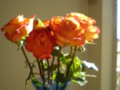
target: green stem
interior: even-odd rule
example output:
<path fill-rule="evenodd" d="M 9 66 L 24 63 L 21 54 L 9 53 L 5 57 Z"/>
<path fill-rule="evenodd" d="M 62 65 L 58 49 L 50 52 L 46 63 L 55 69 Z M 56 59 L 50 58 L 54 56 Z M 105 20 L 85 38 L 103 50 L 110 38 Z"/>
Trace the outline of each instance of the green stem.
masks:
<path fill-rule="evenodd" d="M 74 60 L 75 55 L 76 53 L 77 47 L 75 47 L 72 58 L 71 62 L 69 63 L 67 68 L 66 77 L 70 76 L 69 75 L 70 68 Z"/>

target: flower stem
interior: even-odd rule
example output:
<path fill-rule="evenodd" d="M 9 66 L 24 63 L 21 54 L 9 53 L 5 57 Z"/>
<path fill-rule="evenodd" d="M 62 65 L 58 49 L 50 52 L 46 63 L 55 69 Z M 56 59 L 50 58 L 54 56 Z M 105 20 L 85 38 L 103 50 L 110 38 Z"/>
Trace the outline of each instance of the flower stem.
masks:
<path fill-rule="evenodd" d="M 75 55 L 76 53 L 77 47 L 75 47 L 74 50 L 71 62 L 69 63 L 67 68 L 66 77 L 70 76 L 69 75 L 70 68 L 74 60 Z"/>
<path fill-rule="evenodd" d="M 61 72 L 60 71 L 60 55 L 61 47 L 59 47 L 58 57 L 57 62 L 58 60 L 58 72 L 57 73 Z M 58 90 L 58 81 L 56 77 L 56 82 L 57 80 L 56 85 L 56 90 Z"/>
<path fill-rule="evenodd" d="M 45 76 L 44 72 L 45 72 L 43 63 L 43 59 L 41 59 L 40 62 L 42 66 L 42 74 L 43 82 L 44 88 L 43 86 L 44 90 L 47 90 L 45 86 Z"/>
<path fill-rule="evenodd" d="M 55 56 L 53 56 L 52 59 L 51 66 L 53 66 L 55 58 Z"/>
<path fill-rule="evenodd" d="M 52 59 L 51 66 L 53 66 L 55 58 L 55 56 L 53 56 Z M 52 79 L 53 75 L 53 72 L 52 70 L 50 78 L 51 77 Z M 52 86 L 52 80 L 51 78 L 50 83 Z"/>
<path fill-rule="evenodd" d="M 53 66 L 55 58 L 55 56 L 53 56 L 52 59 L 51 66 Z M 51 72 L 51 78 L 53 76 L 53 72 Z M 52 80 L 51 81 L 52 83 Z"/>
<path fill-rule="evenodd" d="M 44 81 L 45 79 L 45 74 L 44 76 L 45 68 L 44 70 L 43 60 L 40 60 L 42 67 L 42 73 Z"/>
<path fill-rule="evenodd" d="M 60 56 L 61 46 L 58 53 L 58 60 L 57 58 L 58 64 L 58 74 L 60 71 Z"/>
<path fill-rule="evenodd" d="M 48 82 L 49 90 L 51 90 L 50 85 L 50 73 L 48 69 Z M 49 60 L 47 58 L 47 65 L 49 69 Z"/>
<path fill-rule="evenodd" d="M 25 58 L 26 61 L 29 67 L 30 71 L 31 74 L 34 75 L 33 72 L 32 66 L 31 65 L 29 61 L 27 56 L 23 47 L 21 47 L 21 49 Z"/>
<path fill-rule="evenodd" d="M 43 85 L 45 85 L 45 81 L 44 76 L 42 72 L 42 69 L 40 64 L 40 60 L 37 59 L 38 66 L 39 68 L 40 76 L 43 82 Z"/>

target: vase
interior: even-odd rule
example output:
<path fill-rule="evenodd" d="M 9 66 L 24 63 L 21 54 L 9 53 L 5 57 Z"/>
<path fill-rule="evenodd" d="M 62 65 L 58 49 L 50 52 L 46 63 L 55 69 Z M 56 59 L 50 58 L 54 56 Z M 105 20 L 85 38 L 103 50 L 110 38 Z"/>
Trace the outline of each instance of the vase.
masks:
<path fill-rule="evenodd" d="M 40 83 L 39 84 L 35 82 L 32 82 L 33 86 L 34 86 L 35 90 L 67 90 L 70 84 L 70 81 L 62 83 L 56 83 L 56 81 L 52 81 L 51 84 L 46 84 L 44 85 Z"/>

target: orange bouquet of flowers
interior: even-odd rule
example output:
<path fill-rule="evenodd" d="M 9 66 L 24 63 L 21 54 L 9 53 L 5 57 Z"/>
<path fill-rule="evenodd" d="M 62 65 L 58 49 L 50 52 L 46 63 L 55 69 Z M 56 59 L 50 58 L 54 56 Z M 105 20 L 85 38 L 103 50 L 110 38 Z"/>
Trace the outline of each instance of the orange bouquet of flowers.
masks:
<path fill-rule="evenodd" d="M 17 44 L 19 48 L 21 48 L 22 51 L 30 70 L 30 72 L 27 79 L 26 80 L 26 84 L 27 86 L 29 80 L 33 80 L 32 81 L 36 86 L 36 88 L 43 86 L 44 90 L 48 90 L 47 89 L 46 85 L 48 85 L 50 90 L 52 90 L 50 86 L 54 84 L 55 81 L 56 83 L 56 90 L 64 90 L 63 87 L 67 86 L 63 84 L 62 89 L 59 89 L 59 84 L 67 82 L 75 82 L 81 85 L 85 84 L 87 82 L 86 77 L 89 76 L 86 72 L 86 67 L 98 70 L 96 66 L 92 63 L 87 62 L 79 59 L 79 58 L 76 54 L 77 52 L 81 52 L 85 51 L 85 45 L 93 42 L 93 40 L 98 38 L 99 36 L 100 30 L 97 26 L 93 25 L 97 22 L 93 19 L 88 17 L 83 14 L 77 13 L 72 13 L 74 12 L 67 14 L 65 15 L 67 16 L 55 16 L 50 19 L 51 20 L 42 21 L 39 19 L 35 19 L 35 14 L 33 17 L 29 18 L 24 18 L 23 15 L 20 15 L 11 20 L 9 23 L 4 26 L 1 30 L 5 32 L 5 34 L 6 38 L 12 42 Z M 34 62 L 34 63 L 31 63 L 24 49 L 25 49 L 29 52 L 32 52 L 34 57 L 36 58 Z M 36 68 L 33 66 L 37 65 L 35 63 L 37 63 L 39 70 L 37 74 L 34 70 Z M 36 75 L 40 75 L 41 82 L 36 79 Z M 64 47 L 68 47 L 69 49 L 67 53 L 64 52 Z M 40 90 L 42 89 L 37 89 Z"/>

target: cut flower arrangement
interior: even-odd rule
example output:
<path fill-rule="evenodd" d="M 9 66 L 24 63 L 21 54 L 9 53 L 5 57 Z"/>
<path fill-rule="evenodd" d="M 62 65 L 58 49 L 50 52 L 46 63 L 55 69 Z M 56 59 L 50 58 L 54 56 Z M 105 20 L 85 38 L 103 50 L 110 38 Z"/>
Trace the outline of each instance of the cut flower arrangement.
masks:
<path fill-rule="evenodd" d="M 37 90 L 66 90 L 66 88 L 70 82 L 74 82 L 83 85 L 87 83 L 86 77 L 90 76 L 94 76 L 92 75 L 87 74 L 86 69 L 87 68 L 91 68 L 95 70 L 98 70 L 94 63 L 86 62 L 88 61 L 80 60 L 79 57 L 75 54 L 78 52 L 85 52 L 85 45 L 93 43 L 93 40 L 98 38 L 99 36 L 100 30 L 97 26 L 93 25 L 97 22 L 95 20 L 83 14 L 75 12 L 76 13 L 73 12 L 66 14 L 66 16 L 55 16 L 51 18 L 50 19 L 50 20 L 41 21 L 40 19 L 36 19 L 35 15 L 30 18 L 24 18 L 23 15 L 19 15 L 11 20 L 11 21 L 4 26 L 3 26 L 1 30 L 5 32 L 5 37 L 13 43 L 14 43 L 18 45 L 19 49 L 21 49 L 23 54 L 25 58 L 25 61 L 30 71 L 26 80 L 26 86 L 28 83 L 30 79 Z M 35 58 L 34 62 L 31 62 L 31 61 L 26 52 L 26 50 L 33 53 L 33 55 Z M 67 53 L 63 51 L 66 46 L 68 50 Z M 36 67 L 38 68 L 37 70 L 36 72 Z"/>

